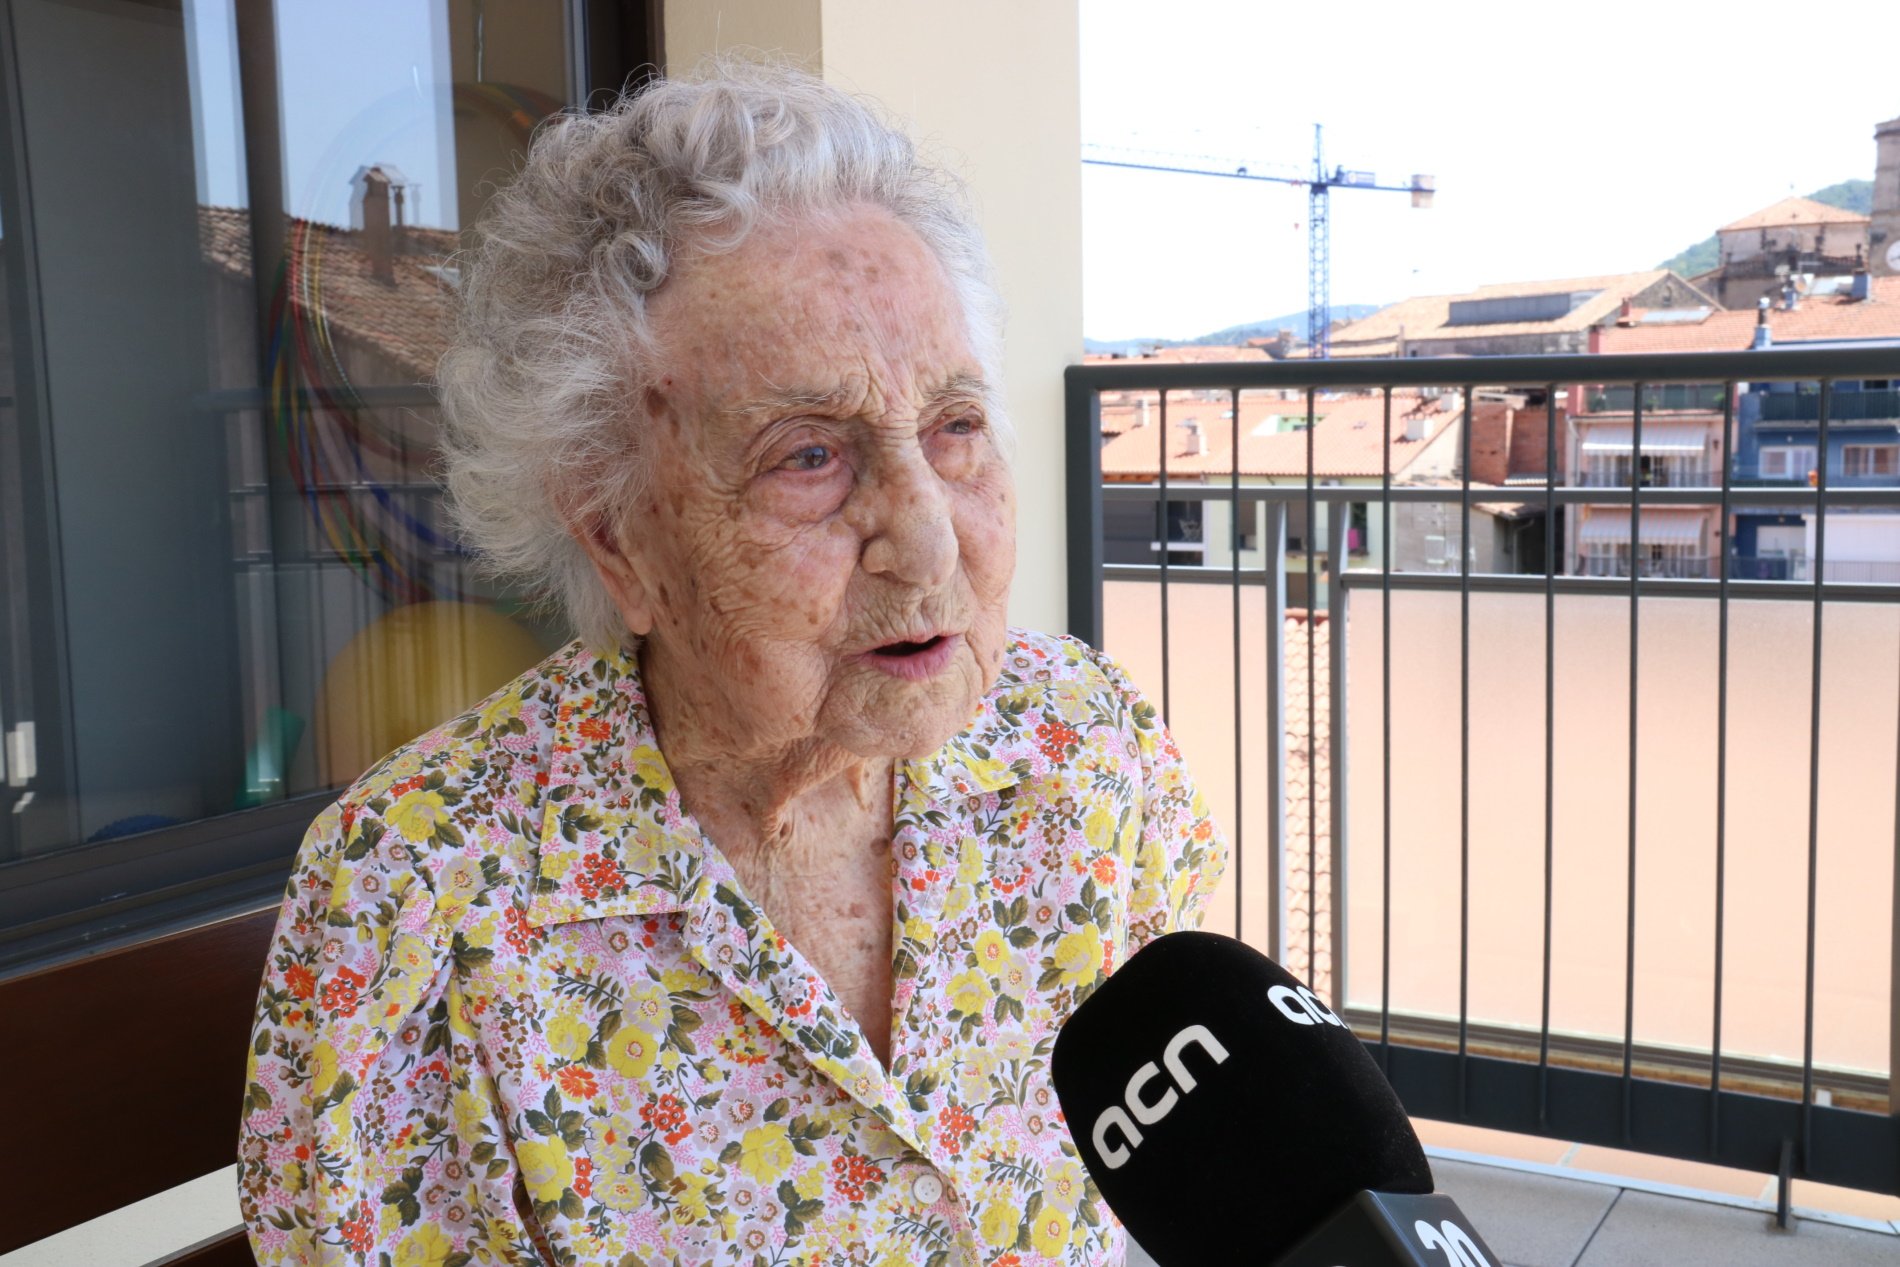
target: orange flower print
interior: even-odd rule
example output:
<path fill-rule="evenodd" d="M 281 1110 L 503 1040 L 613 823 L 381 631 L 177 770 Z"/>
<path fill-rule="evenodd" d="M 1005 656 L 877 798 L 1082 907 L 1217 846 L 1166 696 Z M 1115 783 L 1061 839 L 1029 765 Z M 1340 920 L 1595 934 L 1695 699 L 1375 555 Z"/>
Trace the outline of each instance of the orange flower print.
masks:
<path fill-rule="evenodd" d="M 556 1081 L 568 1099 L 576 1101 L 591 1100 L 600 1093 L 594 1073 L 583 1066 L 574 1064 L 560 1066 L 555 1075 Z"/>
<path fill-rule="evenodd" d="M 578 728 L 581 737 L 591 743 L 597 744 L 606 742 L 612 735 L 611 728 L 605 720 L 595 717 L 589 717 L 580 722 Z"/>
<path fill-rule="evenodd" d="M 1078 732 L 1065 724 L 1045 722 L 1037 725 L 1034 731 L 1038 747 L 1052 763 L 1062 763 L 1067 756 L 1070 748 L 1079 744 L 1081 737 Z"/>
<path fill-rule="evenodd" d="M 301 1000 L 307 1000 L 313 997 L 315 989 L 315 975 L 311 969 L 303 964 L 293 963 L 287 967 L 285 974 L 286 987 L 292 997 Z"/>
<path fill-rule="evenodd" d="M 347 968 L 342 968 L 323 987 L 320 1002 L 322 1007 L 333 1015 L 346 1015 L 354 1012 L 358 1005 L 360 992 L 365 983 L 363 976 Z"/>

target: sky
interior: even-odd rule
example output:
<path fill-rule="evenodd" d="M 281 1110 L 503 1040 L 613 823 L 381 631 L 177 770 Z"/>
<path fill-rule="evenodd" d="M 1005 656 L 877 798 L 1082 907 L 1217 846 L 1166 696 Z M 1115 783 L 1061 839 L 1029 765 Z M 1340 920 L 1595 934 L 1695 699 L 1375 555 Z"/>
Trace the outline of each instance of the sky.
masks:
<path fill-rule="evenodd" d="M 351 179 L 360 167 L 373 163 L 393 163 L 410 182 L 405 211 L 411 223 L 457 228 L 447 40 L 443 6 L 434 0 L 275 0 L 287 207 L 293 214 L 334 224 L 350 223 Z M 242 144 L 239 128 L 233 0 L 186 0 L 200 199 L 209 205 L 246 206 Z"/>
<path fill-rule="evenodd" d="M 1497 282 L 1556 279 L 1648 269 L 1727 223 L 1787 196 L 1874 173 L 1874 125 L 1900 115 L 1900 84 L 1874 33 L 1895 27 L 1892 4 L 1844 0 L 1816 14 L 1824 39 L 1799 38 L 1814 25 L 1769 6 L 1601 0 L 1585 5 L 1369 2 L 1301 5 L 1224 0 L 1080 0 L 1083 142 L 1249 161 L 1251 170 L 1311 168 L 1314 124 L 1323 124 L 1327 165 L 1371 170 L 1392 185 L 1429 172 L 1439 189 L 1432 209 L 1412 210 L 1407 194 L 1345 190 L 1332 194 L 1332 296 L 1335 304 L 1378 304 Z M 1294 186 L 1083 166 L 1084 329 L 1089 338 L 1184 337 L 1306 309 L 1307 191 Z"/>

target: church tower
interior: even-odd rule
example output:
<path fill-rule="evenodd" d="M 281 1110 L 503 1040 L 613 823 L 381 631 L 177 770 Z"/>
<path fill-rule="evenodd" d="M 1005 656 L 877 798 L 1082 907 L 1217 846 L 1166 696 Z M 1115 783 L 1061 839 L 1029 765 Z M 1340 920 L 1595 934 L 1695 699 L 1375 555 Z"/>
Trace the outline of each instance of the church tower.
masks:
<path fill-rule="evenodd" d="M 1877 276 L 1900 275 L 1900 117 L 1877 125 L 1875 134 L 1877 153 L 1869 237 L 1871 271 Z"/>

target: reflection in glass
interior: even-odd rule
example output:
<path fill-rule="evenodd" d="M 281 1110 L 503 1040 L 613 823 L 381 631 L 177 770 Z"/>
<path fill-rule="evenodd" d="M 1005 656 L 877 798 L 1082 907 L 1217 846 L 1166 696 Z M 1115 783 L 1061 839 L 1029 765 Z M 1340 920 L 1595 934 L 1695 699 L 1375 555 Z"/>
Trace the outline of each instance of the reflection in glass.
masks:
<path fill-rule="evenodd" d="M 180 8 L 18 2 L 9 77 L 19 113 L 0 171 L 5 306 L 0 409 L 0 568 L 6 605 L 0 627 L 0 860 L 171 826 L 348 782 L 387 751 L 472 703 L 542 655 L 560 635 L 477 577 L 446 523 L 433 465 L 438 417 L 430 384 L 460 280 L 453 259 L 487 195 L 523 154 L 534 126 L 571 98 L 562 7 L 512 0 L 393 6 L 361 0 L 235 6 L 230 0 L 190 0 Z"/>

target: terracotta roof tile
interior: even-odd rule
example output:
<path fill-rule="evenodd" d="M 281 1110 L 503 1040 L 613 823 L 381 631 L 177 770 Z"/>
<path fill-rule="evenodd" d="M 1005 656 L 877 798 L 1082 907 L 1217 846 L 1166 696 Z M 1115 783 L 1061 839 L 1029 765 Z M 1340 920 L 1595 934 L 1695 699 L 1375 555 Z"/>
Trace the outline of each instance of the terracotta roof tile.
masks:
<path fill-rule="evenodd" d="M 1803 299 L 1794 311 L 1769 310 L 1768 323 L 1774 345 L 1808 341 L 1900 339 L 1900 276 L 1872 278 L 1870 300 L 1860 302 L 1836 295 Z M 1752 346 L 1758 313 L 1751 309 L 1713 311 L 1702 322 L 1641 325 L 1642 309 L 1630 314 L 1635 324 L 1603 327 L 1599 347 L 1602 352 L 1671 352 L 1745 350 Z"/>
<path fill-rule="evenodd" d="M 1721 227 L 1719 233 L 1810 224 L 1845 223 L 1869 224 L 1869 216 L 1827 205 L 1805 197 L 1790 197 Z"/>
<path fill-rule="evenodd" d="M 1617 311 L 1625 298 L 1641 293 L 1667 276 L 1668 270 L 1656 269 L 1641 272 L 1544 281 L 1490 284 L 1464 294 L 1416 297 L 1389 306 L 1334 331 L 1329 341 L 1334 356 L 1395 355 L 1399 338 L 1408 341 L 1476 338 L 1577 331 L 1598 323 Z M 1591 291 L 1600 292 L 1562 317 L 1544 321 L 1448 326 L 1451 305 L 1454 301 L 1512 298 Z"/>
<path fill-rule="evenodd" d="M 1396 477 L 1459 415 L 1415 391 L 1393 391 L 1390 433 L 1383 430 L 1383 400 L 1379 394 L 1321 395 L 1315 400 L 1314 473 L 1316 478 L 1380 478 L 1387 446 Z M 1306 404 L 1303 397 L 1288 399 L 1275 394 L 1241 394 L 1240 474 L 1245 477 L 1304 478 L 1307 467 Z M 1186 391 L 1169 393 L 1167 462 L 1170 478 L 1228 478 L 1233 471 L 1233 424 L 1227 416 L 1230 398 L 1223 392 L 1210 401 Z M 1146 426 L 1136 425 L 1140 407 L 1134 403 L 1103 403 L 1102 426 L 1107 438 L 1101 456 L 1104 477 L 1111 480 L 1155 480 L 1160 472 L 1160 410 L 1151 405 Z M 1407 441 L 1404 433 L 1409 416 L 1425 414 L 1425 438 Z M 1297 419 L 1300 430 L 1266 430 L 1274 418 Z M 1195 453 L 1197 438 L 1205 440 L 1205 453 Z"/>
<path fill-rule="evenodd" d="M 425 253 L 396 255 L 392 262 L 393 282 L 375 278 L 372 261 L 356 232 L 314 221 L 291 220 L 289 237 L 305 251 L 306 271 L 319 278 L 323 319 L 331 334 L 360 344 L 366 351 L 384 358 L 419 382 L 430 381 L 446 344 L 455 294 L 450 283 L 435 272 L 459 246 L 454 231 L 413 227 L 399 230 L 406 244 Z M 247 284 L 253 274 L 249 210 L 204 206 L 199 208 L 201 249 L 208 264 Z"/>

